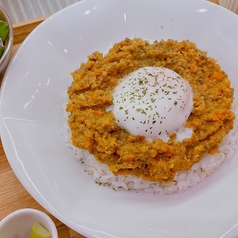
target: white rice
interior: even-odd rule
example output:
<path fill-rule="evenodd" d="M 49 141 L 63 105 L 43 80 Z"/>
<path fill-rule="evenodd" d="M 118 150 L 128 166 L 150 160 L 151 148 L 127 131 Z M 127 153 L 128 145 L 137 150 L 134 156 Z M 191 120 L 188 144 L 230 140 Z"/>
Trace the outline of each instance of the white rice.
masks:
<path fill-rule="evenodd" d="M 92 176 L 92 180 L 94 180 L 97 184 L 110 187 L 115 190 L 121 189 L 128 190 L 134 190 L 142 192 L 151 193 L 167 194 L 178 193 L 182 192 L 202 181 L 208 176 L 226 160 L 230 159 L 233 155 L 235 151 L 238 141 L 238 120 L 236 119 L 234 123 L 234 127 L 223 140 L 219 147 L 218 153 L 213 155 L 206 154 L 203 159 L 199 162 L 193 165 L 192 170 L 180 172 L 175 175 L 173 182 L 166 184 L 161 184 L 153 182 L 149 182 L 137 177 L 130 175 L 125 176 L 121 175 L 116 176 L 108 169 L 107 165 L 99 163 L 87 150 L 83 150 L 75 147 L 71 144 L 70 139 L 70 130 L 67 126 L 67 137 L 66 135 L 67 146 L 73 150 L 74 155 L 83 165 L 83 170 L 87 173 Z M 238 111 L 237 102 L 233 104 L 235 114 L 238 115 Z M 67 123 L 67 114 L 66 116 L 66 125 Z"/>

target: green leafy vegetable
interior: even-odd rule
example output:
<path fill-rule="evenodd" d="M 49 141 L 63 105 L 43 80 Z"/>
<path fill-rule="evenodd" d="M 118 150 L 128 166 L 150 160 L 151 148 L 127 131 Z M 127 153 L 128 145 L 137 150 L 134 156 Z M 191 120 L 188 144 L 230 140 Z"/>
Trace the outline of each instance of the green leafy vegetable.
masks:
<path fill-rule="evenodd" d="M 5 41 L 9 33 L 9 28 L 7 23 L 1 20 L 0 21 L 0 57 L 1 57 L 5 49 Z"/>

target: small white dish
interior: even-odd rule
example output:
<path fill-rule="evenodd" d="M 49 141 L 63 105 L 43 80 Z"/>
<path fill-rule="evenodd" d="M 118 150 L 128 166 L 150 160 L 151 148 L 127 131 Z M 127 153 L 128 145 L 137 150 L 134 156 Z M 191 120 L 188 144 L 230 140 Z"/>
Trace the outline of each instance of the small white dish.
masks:
<path fill-rule="evenodd" d="M 58 235 L 56 227 L 54 223 L 50 217 L 44 213 L 38 210 L 34 209 L 27 208 L 25 209 L 21 209 L 14 212 L 5 217 L 0 223 L 0 237 L 3 238 L 29 238 L 32 225 L 36 222 L 38 223 L 50 232 L 51 236 L 51 238 L 58 238 Z"/>

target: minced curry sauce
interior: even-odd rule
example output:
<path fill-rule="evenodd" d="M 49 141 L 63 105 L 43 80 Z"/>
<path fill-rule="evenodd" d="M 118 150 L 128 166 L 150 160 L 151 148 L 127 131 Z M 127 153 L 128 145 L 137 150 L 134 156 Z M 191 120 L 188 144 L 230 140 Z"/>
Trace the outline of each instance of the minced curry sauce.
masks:
<path fill-rule="evenodd" d="M 131 174 L 153 182 L 167 183 L 172 181 L 176 172 L 190 169 L 194 163 L 200 161 L 205 153 L 215 154 L 220 143 L 225 136 L 233 127 L 235 116 L 231 108 L 233 100 L 233 89 L 227 76 L 214 59 L 207 56 L 206 52 L 197 49 L 195 44 L 186 40 L 179 42 L 173 40 L 149 42 L 140 38 L 132 39 L 126 39 L 114 45 L 105 56 L 97 51 L 88 56 L 88 61 L 81 64 L 80 68 L 72 73 L 73 81 L 68 90 L 69 101 L 66 109 L 69 114 L 68 123 L 72 133 L 72 144 L 79 148 L 88 150 L 100 162 L 108 165 L 109 169 L 116 175 L 124 175 Z M 171 135 L 168 143 L 158 139 L 149 142 L 142 136 L 134 136 L 118 127 L 113 114 L 106 109 L 112 104 L 112 93 L 121 78 L 131 72 L 145 66 L 166 67 L 176 72 L 189 82 L 193 90 L 193 109 L 184 127 L 194 128 L 192 137 L 179 142 L 175 140 L 176 135 Z"/>

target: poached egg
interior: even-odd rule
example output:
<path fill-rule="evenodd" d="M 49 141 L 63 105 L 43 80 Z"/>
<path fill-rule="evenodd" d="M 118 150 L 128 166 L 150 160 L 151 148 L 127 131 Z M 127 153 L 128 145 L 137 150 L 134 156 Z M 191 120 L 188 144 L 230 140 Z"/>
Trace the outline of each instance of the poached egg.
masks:
<path fill-rule="evenodd" d="M 113 103 L 112 112 L 116 119 L 117 124 L 123 129 L 136 136 L 138 135 L 143 136 L 150 140 L 157 138 L 167 141 L 169 138 L 169 134 L 176 133 L 178 138 L 182 139 L 185 137 L 177 134 L 187 130 L 183 127 L 193 108 L 193 96 L 192 89 L 188 81 L 184 79 L 177 73 L 169 69 L 161 67 L 143 67 L 129 74 L 122 79 L 113 92 Z M 186 132 L 187 136 L 192 131 Z"/>

